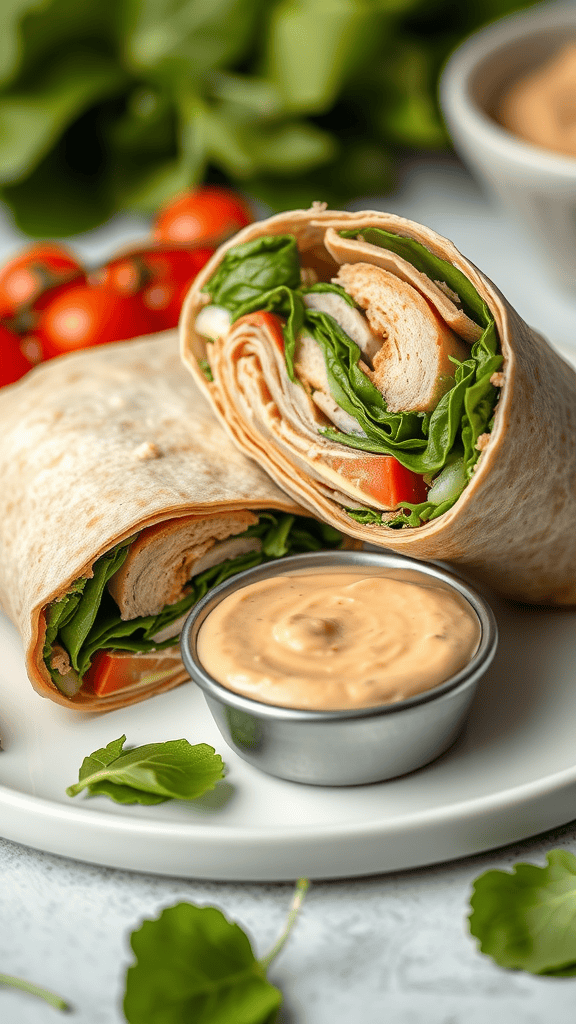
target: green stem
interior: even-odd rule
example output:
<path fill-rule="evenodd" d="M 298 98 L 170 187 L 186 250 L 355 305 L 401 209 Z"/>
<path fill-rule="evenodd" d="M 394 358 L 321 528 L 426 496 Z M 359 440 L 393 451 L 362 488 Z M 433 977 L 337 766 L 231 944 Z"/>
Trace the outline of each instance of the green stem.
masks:
<path fill-rule="evenodd" d="M 259 961 L 261 968 L 266 972 L 283 947 L 290 933 L 295 921 L 310 883 L 308 879 L 304 878 L 300 878 L 297 882 L 294 894 L 289 912 L 284 929 L 273 947 L 267 955 Z"/>
<path fill-rule="evenodd" d="M 10 975 L 0 974 L 0 985 L 8 986 L 20 989 L 40 998 L 44 1000 L 55 1008 L 64 1011 L 70 1011 L 71 1007 L 64 999 L 52 992 L 26 981 Z"/>

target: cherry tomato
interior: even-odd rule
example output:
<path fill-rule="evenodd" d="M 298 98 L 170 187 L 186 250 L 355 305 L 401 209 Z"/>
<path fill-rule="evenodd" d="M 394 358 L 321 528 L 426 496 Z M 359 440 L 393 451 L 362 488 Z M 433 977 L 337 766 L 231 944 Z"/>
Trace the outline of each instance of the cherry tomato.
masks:
<path fill-rule="evenodd" d="M 15 382 L 31 369 L 34 364 L 32 360 L 28 359 L 21 346 L 21 338 L 0 323 L 0 387 Z"/>
<path fill-rule="evenodd" d="M 85 347 L 133 338 L 155 331 L 152 319 L 143 306 L 138 296 L 122 296 L 107 285 L 91 286 L 85 283 L 66 287 L 48 295 L 43 302 L 34 336 L 39 340 L 46 358 Z"/>
<path fill-rule="evenodd" d="M 38 243 L 26 249 L 11 260 L 0 269 L 0 319 L 11 321 L 18 317 L 22 310 L 29 309 L 44 291 L 59 284 L 85 276 L 83 268 L 75 257 L 66 249 L 54 243 Z"/>
<path fill-rule="evenodd" d="M 207 185 L 194 190 L 182 193 L 162 208 L 156 218 L 153 233 L 156 240 L 184 243 L 198 243 L 216 246 L 253 221 L 253 216 L 246 202 L 232 190 L 218 186 Z"/>
<path fill-rule="evenodd" d="M 214 250 L 206 248 L 155 247 L 137 250 L 124 254 L 91 274 L 88 280 L 112 287 L 121 294 L 131 296 L 140 293 L 143 305 L 151 317 L 155 330 L 163 330 L 177 326 L 182 304 L 189 287 L 199 271 L 209 259 Z"/>
<path fill-rule="evenodd" d="M 147 261 L 154 274 L 154 278 L 142 291 L 142 302 L 154 320 L 157 331 L 177 327 L 182 306 L 187 293 L 199 271 L 211 257 L 213 249 L 203 248 L 195 250 L 155 254 Z"/>

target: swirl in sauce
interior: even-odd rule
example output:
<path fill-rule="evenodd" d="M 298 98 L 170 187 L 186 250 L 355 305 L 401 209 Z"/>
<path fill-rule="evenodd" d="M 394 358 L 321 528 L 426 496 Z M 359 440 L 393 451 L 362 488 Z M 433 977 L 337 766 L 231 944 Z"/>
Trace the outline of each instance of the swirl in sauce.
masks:
<path fill-rule="evenodd" d="M 441 684 L 465 666 L 475 653 L 480 639 L 480 622 L 470 605 L 458 593 L 432 581 L 416 583 L 371 569 L 369 574 L 357 570 L 325 569 L 285 574 L 253 583 L 227 596 L 209 613 L 198 634 L 198 655 L 205 669 L 226 688 L 270 705 L 312 710 L 335 710 L 375 706 L 400 701 Z"/>

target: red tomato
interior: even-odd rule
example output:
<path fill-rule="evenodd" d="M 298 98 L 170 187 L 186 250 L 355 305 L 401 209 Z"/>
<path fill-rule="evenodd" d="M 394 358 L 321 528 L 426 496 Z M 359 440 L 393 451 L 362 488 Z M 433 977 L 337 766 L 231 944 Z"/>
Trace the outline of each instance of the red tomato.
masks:
<path fill-rule="evenodd" d="M 45 297 L 34 334 L 41 344 L 46 359 L 77 349 L 127 339 L 151 333 L 155 330 L 151 317 L 144 308 L 138 296 L 122 296 L 106 285 L 94 286 L 79 284 L 60 289 Z"/>
<path fill-rule="evenodd" d="M 270 312 L 262 311 L 255 311 L 244 316 L 237 322 L 245 322 L 260 327 L 269 332 L 281 353 L 284 354 L 285 350 L 285 341 L 283 331 L 283 322 L 279 316 Z"/>
<path fill-rule="evenodd" d="M 74 256 L 64 248 L 54 243 L 40 243 L 30 247 L 9 261 L 0 271 L 0 319 L 11 320 L 23 309 L 30 307 L 45 290 L 60 284 L 84 276 L 83 268 Z"/>
<path fill-rule="evenodd" d="M 199 248 L 189 249 L 181 247 L 164 248 L 158 247 L 134 250 L 113 260 L 90 275 L 90 280 L 113 288 L 121 294 L 132 296 L 140 292 L 143 305 L 148 312 L 156 330 L 163 330 L 177 326 L 183 300 L 196 275 L 209 259 L 214 250 L 210 248 Z"/>
<path fill-rule="evenodd" d="M 21 346 L 21 337 L 0 324 L 0 387 L 15 382 L 31 369 L 34 364 L 26 355 Z"/>
<path fill-rule="evenodd" d="M 167 681 L 173 676 L 180 676 L 182 672 L 182 664 L 174 659 L 163 657 L 162 652 L 154 652 L 136 655 L 117 651 L 104 651 L 97 652 L 88 671 L 84 676 L 83 689 L 90 691 L 100 697 L 138 684 L 149 685 Z"/>
<path fill-rule="evenodd" d="M 168 251 L 163 253 L 155 253 L 146 257 L 146 263 L 155 276 L 142 293 L 143 304 L 152 316 L 157 330 L 169 329 L 177 326 L 182 306 L 187 293 L 199 271 L 209 260 L 214 250 L 210 248 L 201 248 L 193 250 Z"/>
<path fill-rule="evenodd" d="M 418 503 L 425 501 L 428 489 L 422 476 L 404 467 L 393 456 L 366 454 L 347 458 L 330 456 L 326 457 L 331 467 L 341 474 L 344 479 L 353 480 L 357 487 L 367 495 L 389 509 L 394 509 L 401 506 L 403 502 Z"/>
<path fill-rule="evenodd" d="M 253 221 L 253 216 L 247 203 L 232 190 L 218 186 L 210 185 L 182 193 L 162 208 L 156 218 L 153 233 L 155 239 L 182 243 L 191 242 L 213 245 L 219 244 Z"/>

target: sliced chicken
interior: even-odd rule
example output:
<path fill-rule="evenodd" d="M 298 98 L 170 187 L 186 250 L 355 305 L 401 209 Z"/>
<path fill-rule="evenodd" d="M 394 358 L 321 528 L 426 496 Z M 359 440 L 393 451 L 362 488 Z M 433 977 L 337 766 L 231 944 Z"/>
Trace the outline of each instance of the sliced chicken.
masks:
<path fill-rule="evenodd" d="M 258 522 L 258 517 L 246 509 L 223 514 L 191 516 L 167 521 L 143 530 L 131 546 L 127 557 L 121 568 L 109 580 L 108 589 L 118 606 L 123 620 L 157 614 L 167 605 L 175 603 L 186 594 L 186 585 L 195 573 L 203 570 L 197 568 L 199 564 L 208 567 L 202 560 L 217 542 L 244 532 L 249 526 Z"/>
<path fill-rule="evenodd" d="M 341 266 L 335 281 L 342 286 L 366 312 L 368 321 L 373 331 L 381 336 L 383 344 L 373 361 L 373 372 L 366 368 L 368 376 L 383 395 L 390 411 L 433 411 L 441 397 L 453 384 L 455 366 L 450 359 L 451 355 L 462 362 L 469 356 L 470 349 L 443 321 L 417 289 L 380 267 L 365 263 L 354 263 Z"/>
<path fill-rule="evenodd" d="M 241 555 L 254 551 L 260 552 L 263 544 L 259 538 L 251 538 L 242 537 L 230 539 L 217 543 L 203 556 L 194 564 L 192 576 L 195 576 L 228 560 L 237 558 Z M 183 627 L 190 610 L 153 635 L 153 640 L 159 643 L 173 637 L 178 637 Z"/>
<path fill-rule="evenodd" d="M 339 264 L 368 263 L 394 274 L 397 279 L 413 286 L 430 304 L 445 324 L 463 339 L 471 344 L 481 336 L 482 328 L 469 318 L 459 306 L 459 297 L 441 281 L 432 281 L 408 262 L 392 251 L 362 240 L 343 238 L 332 227 L 325 232 L 325 247 Z"/>
<path fill-rule="evenodd" d="M 331 394 L 325 363 L 324 355 L 320 346 L 314 338 L 302 331 L 297 338 L 295 351 L 294 366 L 296 377 L 311 389 L 311 396 L 314 402 L 335 426 L 347 433 L 364 434 L 360 425 L 356 419 L 338 406 Z M 343 305 L 347 305 L 344 299 L 340 299 Z"/>
<path fill-rule="evenodd" d="M 343 298 L 333 292 L 311 292 L 303 296 L 304 302 L 308 308 L 324 312 L 332 316 L 343 330 L 359 347 L 368 363 L 372 367 L 374 357 L 382 345 L 382 337 L 373 332 L 365 316 L 358 310 L 353 307 Z"/>

